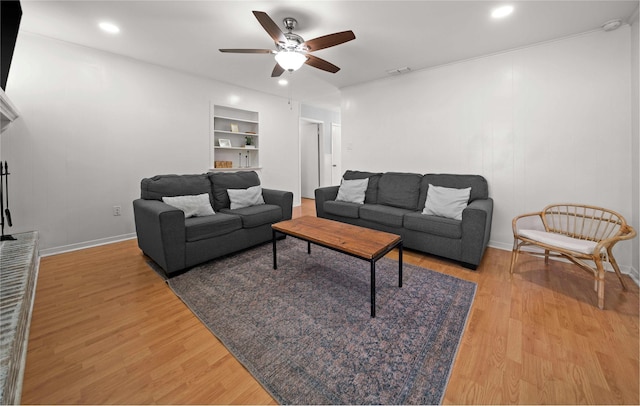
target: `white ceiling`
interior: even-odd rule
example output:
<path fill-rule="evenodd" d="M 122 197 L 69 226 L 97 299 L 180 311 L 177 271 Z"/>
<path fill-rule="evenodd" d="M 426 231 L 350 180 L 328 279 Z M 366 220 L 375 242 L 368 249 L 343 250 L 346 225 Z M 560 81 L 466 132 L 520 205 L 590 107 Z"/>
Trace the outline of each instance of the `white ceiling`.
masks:
<path fill-rule="evenodd" d="M 324 1 L 45 1 L 22 0 L 23 15 L 21 30 L 27 31 L 123 55 L 179 70 L 285 97 L 290 97 L 321 106 L 339 105 L 339 88 L 386 77 L 388 70 L 408 66 L 414 71 L 599 29 L 605 21 L 620 18 L 625 22 L 638 7 L 638 1 Z M 305 65 L 293 74 L 285 73 L 290 82 L 289 87 L 281 87 L 270 75 L 275 63 L 273 56 L 266 54 L 239 54 L 219 53 L 218 48 L 274 48 L 274 43 L 252 14 L 252 10 L 266 11 L 279 26 L 284 17 L 291 16 L 298 20 L 297 33 L 307 40 L 338 31 L 351 30 L 357 35 L 355 40 L 338 46 L 318 51 L 313 54 L 342 68 L 337 74 L 331 74 Z M 505 19 L 495 20 L 490 17 L 491 9 L 507 3 L 515 5 L 515 12 Z M 96 25 L 104 19 L 120 25 L 121 31 L 118 35 L 104 34 Z"/>

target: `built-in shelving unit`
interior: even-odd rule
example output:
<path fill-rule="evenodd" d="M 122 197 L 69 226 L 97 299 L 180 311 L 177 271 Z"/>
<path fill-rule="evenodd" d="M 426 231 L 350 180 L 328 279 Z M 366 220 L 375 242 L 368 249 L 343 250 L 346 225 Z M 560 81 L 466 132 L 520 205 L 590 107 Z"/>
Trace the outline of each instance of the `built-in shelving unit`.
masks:
<path fill-rule="evenodd" d="M 0 89 L 0 132 L 4 131 L 5 128 L 18 117 L 18 112 L 16 108 L 2 89 Z"/>
<path fill-rule="evenodd" d="M 213 127 L 211 135 L 211 160 L 212 164 L 211 171 L 231 171 L 260 169 L 259 156 L 259 113 L 234 107 L 213 105 Z"/>

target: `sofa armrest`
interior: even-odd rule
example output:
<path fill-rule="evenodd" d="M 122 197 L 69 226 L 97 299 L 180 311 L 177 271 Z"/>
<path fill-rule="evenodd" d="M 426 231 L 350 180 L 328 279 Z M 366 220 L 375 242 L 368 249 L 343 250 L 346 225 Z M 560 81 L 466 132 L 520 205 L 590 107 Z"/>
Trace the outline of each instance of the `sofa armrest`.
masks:
<path fill-rule="evenodd" d="M 339 186 L 330 186 L 326 187 L 318 188 L 315 191 L 315 199 L 316 213 L 317 217 L 325 217 L 324 204 L 327 201 L 334 201 L 338 195 Z"/>
<path fill-rule="evenodd" d="M 490 238 L 491 227 L 492 223 L 493 201 L 490 197 L 486 199 L 477 199 L 470 203 L 463 212 L 462 217 L 462 262 L 472 265 L 474 269 L 479 265 Z"/>
<path fill-rule="evenodd" d="M 154 200 L 137 199 L 133 201 L 134 215 L 138 244 L 139 248 L 159 265 L 168 273 L 186 268 L 186 236 L 184 212 L 161 201 Z"/>
<path fill-rule="evenodd" d="M 267 204 L 277 205 L 281 207 L 283 216 L 282 220 L 288 220 L 292 218 L 292 214 L 293 194 L 292 192 L 269 189 L 262 188 L 263 198 Z"/>

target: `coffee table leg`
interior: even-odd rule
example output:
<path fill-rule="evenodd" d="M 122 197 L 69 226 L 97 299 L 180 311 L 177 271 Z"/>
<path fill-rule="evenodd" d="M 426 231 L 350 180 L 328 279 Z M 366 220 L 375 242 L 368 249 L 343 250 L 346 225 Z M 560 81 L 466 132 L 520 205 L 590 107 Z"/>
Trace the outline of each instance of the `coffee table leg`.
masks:
<path fill-rule="evenodd" d="M 307 251 L 309 255 L 311 252 L 311 242 L 309 241 L 307 241 L 308 245 L 308 248 Z"/>
<path fill-rule="evenodd" d="M 375 260 L 371 260 L 371 279 L 370 283 L 371 287 L 371 317 L 375 319 L 375 290 L 376 292 L 375 285 Z"/>
<path fill-rule="evenodd" d="M 399 247 L 399 287 L 402 287 L 403 281 L 403 246 L 402 242 L 400 242 Z"/>
<path fill-rule="evenodd" d="M 277 265 L 276 244 L 276 231 L 274 230 L 272 230 L 272 235 L 273 255 L 273 268 L 274 270 L 277 269 Z"/>

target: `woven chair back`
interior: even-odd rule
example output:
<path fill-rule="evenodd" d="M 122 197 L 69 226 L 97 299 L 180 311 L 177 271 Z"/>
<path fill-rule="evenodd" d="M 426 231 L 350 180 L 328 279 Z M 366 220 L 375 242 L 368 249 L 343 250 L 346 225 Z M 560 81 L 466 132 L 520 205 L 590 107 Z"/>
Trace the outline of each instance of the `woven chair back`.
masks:
<path fill-rule="evenodd" d="M 542 218 L 546 231 L 562 234 L 573 238 L 598 242 L 616 236 L 627 227 L 625 219 L 621 215 L 614 211 L 595 206 L 570 204 L 556 204 L 545 207 L 542 213 Z"/>

